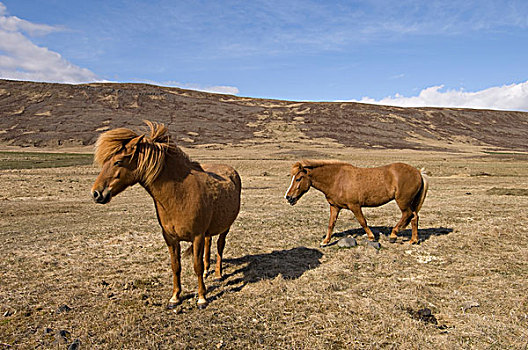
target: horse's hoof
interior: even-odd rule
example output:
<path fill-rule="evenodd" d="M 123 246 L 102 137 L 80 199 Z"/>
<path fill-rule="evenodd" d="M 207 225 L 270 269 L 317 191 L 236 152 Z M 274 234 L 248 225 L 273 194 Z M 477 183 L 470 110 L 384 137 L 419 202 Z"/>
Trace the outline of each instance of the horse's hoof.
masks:
<path fill-rule="evenodd" d="M 390 237 L 389 240 L 390 243 L 396 243 L 397 239 L 398 238 Z"/>
<path fill-rule="evenodd" d="M 414 241 L 412 240 L 408 242 L 410 243 L 408 244 L 415 245 L 419 244 L 419 240 Z"/>
<path fill-rule="evenodd" d="M 320 247 L 322 248 L 328 246 L 329 244 L 329 242 L 325 243 L 324 241 L 320 243 Z"/>
<path fill-rule="evenodd" d="M 198 309 L 202 310 L 206 308 L 207 304 L 208 304 L 206 299 L 204 298 L 199 298 L 197 302 L 197 305 Z"/>
<path fill-rule="evenodd" d="M 179 306 L 180 304 L 179 300 L 178 302 L 169 302 L 166 307 L 167 310 L 173 310 Z"/>

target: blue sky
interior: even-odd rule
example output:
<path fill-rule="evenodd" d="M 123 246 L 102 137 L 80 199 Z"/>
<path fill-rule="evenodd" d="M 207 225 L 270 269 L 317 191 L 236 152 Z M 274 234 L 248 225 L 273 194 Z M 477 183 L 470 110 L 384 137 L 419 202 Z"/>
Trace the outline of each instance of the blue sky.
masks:
<path fill-rule="evenodd" d="M 306 101 L 358 101 L 408 106 L 445 106 L 528 110 L 528 1 L 414 0 L 300 1 L 154 1 L 0 0 L 0 78 L 73 83 L 97 81 L 142 82 L 247 96 Z"/>

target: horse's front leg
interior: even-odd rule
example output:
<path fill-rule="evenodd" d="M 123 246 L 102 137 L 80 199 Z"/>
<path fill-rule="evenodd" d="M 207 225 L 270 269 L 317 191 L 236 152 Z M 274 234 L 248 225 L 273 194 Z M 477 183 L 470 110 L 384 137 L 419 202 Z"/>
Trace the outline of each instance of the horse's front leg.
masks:
<path fill-rule="evenodd" d="M 330 205 L 330 216 L 327 234 L 325 239 L 321 242 L 320 246 L 323 247 L 327 245 L 330 241 L 339 213 L 341 209 L 339 207 L 332 205 Z"/>
<path fill-rule="evenodd" d="M 171 265 L 173 274 L 173 294 L 171 298 L 167 307 L 171 309 L 175 307 L 180 304 L 181 282 L 181 271 L 180 248 L 180 244 L 179 240 L 174 242 L 171 242 L 168 246 L 171 261 Z"/>
<path fill-rule="evenodd" d="M 194 238 L 193 245 L 193 260 L 195 273 L 198 279 L 198 308 L 203 309 L 207 305 L 206 294 L 206 289 L 204 281 L 204 264 L 203 260 L 204 248 L 205 240 L 204 235 L 199 235 Z"/>

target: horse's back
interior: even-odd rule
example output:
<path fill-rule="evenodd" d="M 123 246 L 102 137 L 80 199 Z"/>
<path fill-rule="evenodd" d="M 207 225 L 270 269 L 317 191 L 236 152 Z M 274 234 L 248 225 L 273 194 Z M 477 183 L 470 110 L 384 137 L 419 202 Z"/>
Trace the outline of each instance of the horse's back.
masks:
<path fill-rule="evenodd" d="M 241 188 L 241 180 L 239 175 L 237 171 L 232 167 L 228 165 L 224 164 L 201 164 L 202 168 L 206 173 L 209 177 L 213 179 L 216 186 L 229 188 L 234 190 L 240 192 Z"/>
<path fill-rule="evenodd" d="M 366 168 L 360 167 L 356 167 L 350 164 L 344 164 L 340 166 L 341 170 L 340 183 L 339 188 L 343 189 L 342 195 L 350 202 L 359 204 L 361 206 L 377 206 L 382 205 L 402 195 L 409 196 L 408 192 L 414 192 L 418 191 L 421 184 L 421 177 L 420 173 L 416 168 L 404 163 L 392 163 L 384 166 Z"/>
<path fill-rule="evenodd" d="M 410 183 L 408 182 L 417 183 L 421 183 L 421 175 L 420 171 L 416 168 L 408 164 L 404 163 L 392 163 L 387 166 L 392 173 L 396 181 L 403 183 Z"/>
<path fill-rule="evenodd" d="M 362 206 L 378 206 L 386 203 L 394 198 L 395 190 L 393 175 L 388 166 L 374 167 L 369 168 L 357 167 L 350 165 L 345 165 L 343 168 L 346 180 L 346 192 L 347 200 L 352 203 Z"/>

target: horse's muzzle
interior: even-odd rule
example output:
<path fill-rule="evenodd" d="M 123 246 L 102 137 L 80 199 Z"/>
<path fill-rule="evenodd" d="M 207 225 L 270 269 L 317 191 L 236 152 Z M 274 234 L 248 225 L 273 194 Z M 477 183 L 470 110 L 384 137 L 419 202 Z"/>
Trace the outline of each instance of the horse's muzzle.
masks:
<path fill-rule="evenodd" d="M 299 198 L 294 198 L 290 196 L 286 196 L 285 198 L 286 198 L 290 205 L 293 205 L 291 206 L 295 205 L 298 199 Z"/>
<path fill-rule="evenodd" d="M 109 202 L 111 198 L 111 192 L 107 190 L 101 191 L 95 190 L 92 192 L 92 196 L 95 202 L 99 204 L 105 204 Z"/>

